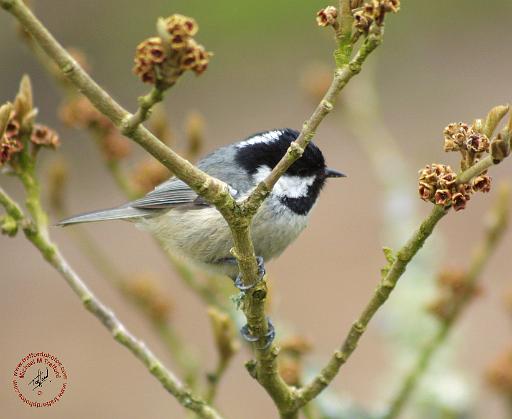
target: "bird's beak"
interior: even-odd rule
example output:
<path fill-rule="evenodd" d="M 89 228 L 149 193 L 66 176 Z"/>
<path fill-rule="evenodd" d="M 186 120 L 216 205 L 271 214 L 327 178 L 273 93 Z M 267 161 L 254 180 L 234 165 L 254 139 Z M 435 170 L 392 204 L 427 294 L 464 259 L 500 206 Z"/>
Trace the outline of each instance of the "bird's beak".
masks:
<path fill-rule="evenodd" d="M 326 168 L 324 172 L 325 177 L 328 178 L 333 178 L 346 177 L 346 175 L 336 170 L 328 168 Z"/>

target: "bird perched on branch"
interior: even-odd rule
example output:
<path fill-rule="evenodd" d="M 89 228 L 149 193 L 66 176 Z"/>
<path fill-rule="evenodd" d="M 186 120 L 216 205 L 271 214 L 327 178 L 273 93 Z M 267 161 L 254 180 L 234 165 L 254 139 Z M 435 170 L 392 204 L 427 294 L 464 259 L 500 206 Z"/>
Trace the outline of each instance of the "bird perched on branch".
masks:
<path fill-rule="evenodd" d="M 228 275 L 243 293 L 255 285 L 245 286 L 239 274 L 237 262 L 230 252 L 233 245 L 230 229 L 220 213 L 182 181 L 176 178 L 171 178 L 143 197 L 115 208 L 86 213 L 63 220 L 58 224 L 64 226 L 73 224 L 97 221 L 120 219 L 132 221 L 140 228 L 153 234 L 175 254 L 181 255 L 200 267 Z M 265 276 L 264 261 L 280 255 L 298 236 L 307 225 L 309 215 L 327 178 L 344 177 L 340 172 L 327 168 L 323 154 L 315 144 L 310 143 L 299 160 L 294 162 L 278 181 L 252 220 L 251 235 L 258 261 L 260 281 Z M 218 149 L 198 162 L 198 167 L 208 174 L 221 180 L 227 184 L 233 197 L 237 200 L 244 200 L 279 162 L 299 133 L 291 128 L 258 133 L 240 142 Z M 242 336 L 250 342 L 265 341 L 261 349 L 268 348 L 275 336 L 274 328 L 269 318 L 266 336 L 253 336 L 246 324 L 241 330 Z"/>
<path fill-rule="evenodd" d="M 170 178 L 143 197 L 115 208 L 85 213 L 68 218 L 58 224 L 64 226 L 80 223 L 119 219 L 132 221 L 140 228 L 154 234 L 173 252 L 184 257 L 200 267 L 236 278 L 239 269 L 230 252 L 233 245 L 230 231 L 226 222 L 218 211 L 199 196 L 184 182 L 176 178 Z M 287 171 L 279 180 L 253 219 L 251 233 L 256 255 L 265 261 L 280 255 L 298 236 L 306 226 L 311 211 L 327 178 L 344 177 L 340 172 L 327 168 L 323 154 L 315 144 L 310 143 L 299 160 L 293 163 Z M 266 177 L 285 154 L 291 142 L 297 138 L 299 133 L 291 129 L 279 129 L 256 134 L 240 142 L 218 149 L 199 161 L 198 167 L 206 173 L 223 181 L 229 185 L 231 193 L 236 200 L 243 200 Z"/>

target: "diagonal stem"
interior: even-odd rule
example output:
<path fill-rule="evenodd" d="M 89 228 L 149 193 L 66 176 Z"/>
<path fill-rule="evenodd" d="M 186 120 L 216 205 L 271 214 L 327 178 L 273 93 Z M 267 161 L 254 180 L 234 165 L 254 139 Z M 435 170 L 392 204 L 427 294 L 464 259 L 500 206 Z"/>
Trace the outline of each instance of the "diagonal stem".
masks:
<path fill-rule="evenodd" d="M 435 205 L 430 214 L 421 224 L 418 229 L 398 252 L 394 261 L 385 277 L 381 281 L 371 299 L 357 320 L 352 326 L 340 349 L 334 352 L 327 364 L 315 378 L 307 385 L 299 390 L 297 403 L 299 408 L 313 399 L 325 389 L 336 376 L 353 352 L 371 320 L 380 307 L 386 302 L 389 296 L 403 274 L 408 264 L 424 244 L 433 231 L 438 222 L 448 213 L 442 206 Z M 457 176 L 458 182 L 469 182 L 495 164 L 490 154 Z"/>
<path fill-rule="evenodd" d="M 22 227 L 26 237 L 39 251 L 45 260 L 58 271 L 84 305 L 104 326 L 112 335 L 114 339 L 131 351 L 144 365 L 152 375 L 156 377 L 167 391 L 173 395 L 182 405 L 198 414 L 200 418 L 211 419 L 221 419 L 220 415 L 210 406 L 190 392 L 161 362 L 146 346 L 143 342 L 134 336 L 115 315 L 110 308 L 103 304 L 89 289 L 80 277 L 70 266 L 54 244 L 50 241 L 46 228 L 33 222 L 26 217 L 15 201 L 10 198 L 4 190 L 0 187 L 0 203 L 11 217 Z"/>
<path fill-rule="evenodd" d="M 491 221 L 487 227 L 483 241 L 475 250 L 470 266 L 464 278 L 464 286 L 465 292 L 455 300 L 455 304 L 446 317 L 442 321 L 434 335 L 419 354 L 413 366 L 403 381 L 396 395 L 393 399 L 386 413 L 381 419 L 394 419 L 398 417 L 412 394 L 422 376 L 427 369 L 438 348 L 444 343 L 451 330 L 470 301 L 473 294 L 474 287 L 489 260 L 504 234 L 506 230 L 508 219 L 508 203 L 510 191 L 508 187 L 502 189 L 497 203 L 491 211 L 490 217 Z"/>

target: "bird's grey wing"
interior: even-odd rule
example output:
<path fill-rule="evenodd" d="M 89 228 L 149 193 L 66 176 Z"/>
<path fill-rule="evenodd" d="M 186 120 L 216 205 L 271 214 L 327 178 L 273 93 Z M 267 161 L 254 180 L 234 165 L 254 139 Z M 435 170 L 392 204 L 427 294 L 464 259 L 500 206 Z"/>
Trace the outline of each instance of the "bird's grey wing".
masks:
<path fill-rule="evenodd" d="M 184 205 L 191 205 L 199 207 L 209 206 L 210 205 L 186 184 L 179 179 L 173 178 L 156 187 L 155 189 L 143 197 L 127 204 L 130 208 L 145 209 L 162 209 L 171 208 Z"/>

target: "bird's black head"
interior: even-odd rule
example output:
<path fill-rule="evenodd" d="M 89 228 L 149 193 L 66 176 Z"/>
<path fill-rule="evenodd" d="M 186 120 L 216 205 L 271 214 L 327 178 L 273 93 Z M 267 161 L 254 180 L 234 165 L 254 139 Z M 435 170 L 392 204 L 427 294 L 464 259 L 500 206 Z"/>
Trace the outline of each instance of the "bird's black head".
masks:
<path fill-rule="evenodd" d="M 305 150 L 301 158 L 294 162 L 274 187 L 273 194 L 278 196 L 281 202 L 297 214 L 306 215 L 314 205 L 327 178 L 332 177 L 343 177 L 344 175 L 336 171 L 327 168 L 323 154 L 317 146 L 311 142 Z M 277 164 L 285 154 L 289 147 L 291 142 L 298 138 L 299 133 L 295 130 L 287 128 L 278 130 L 268 131 L 256 134 L 237 144 L 236 145 L 236 161 L 253 177 L 256 182 L 263 180 Z"/>

